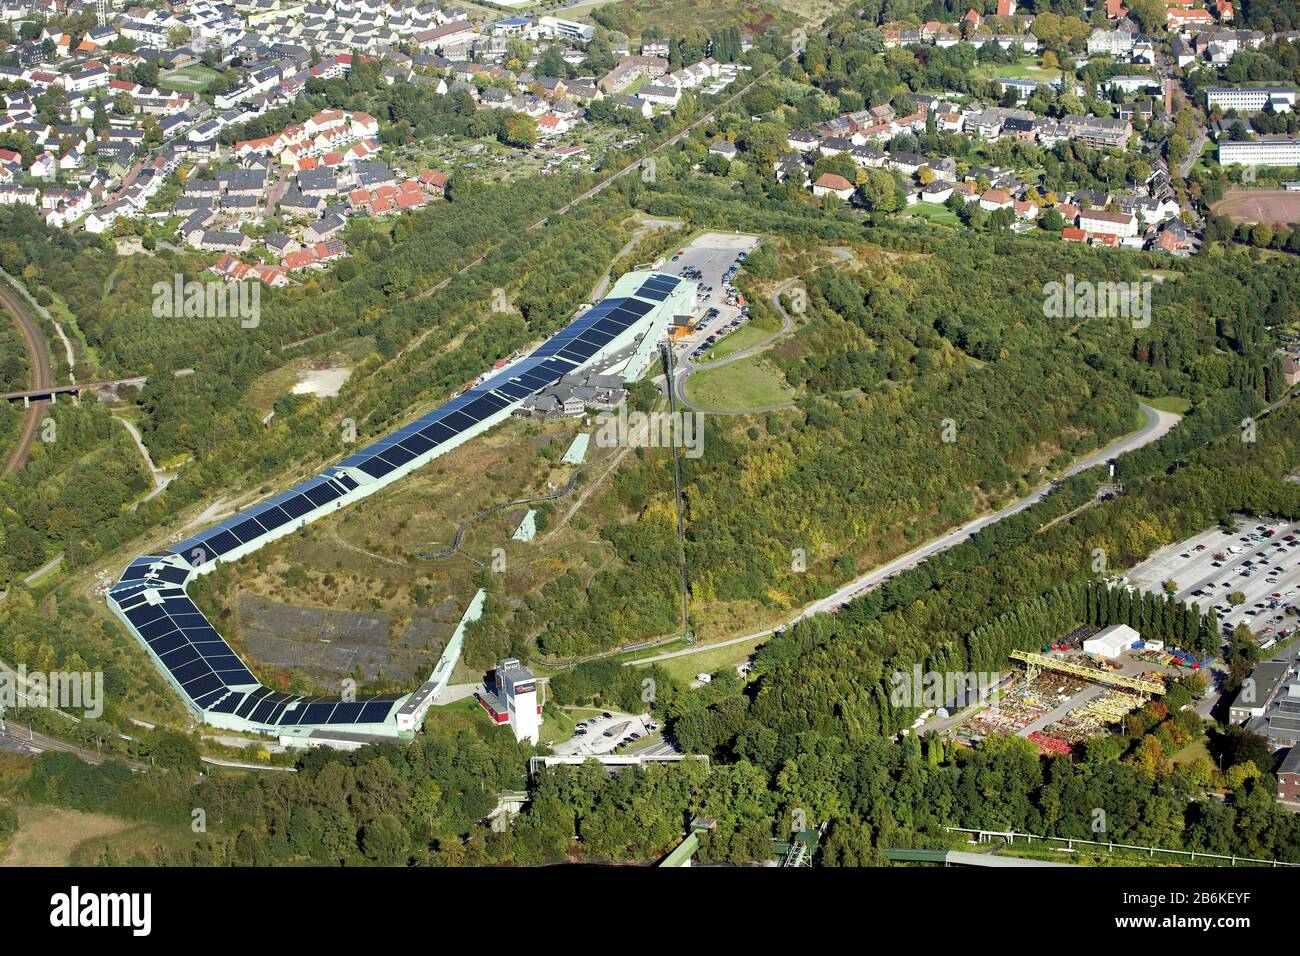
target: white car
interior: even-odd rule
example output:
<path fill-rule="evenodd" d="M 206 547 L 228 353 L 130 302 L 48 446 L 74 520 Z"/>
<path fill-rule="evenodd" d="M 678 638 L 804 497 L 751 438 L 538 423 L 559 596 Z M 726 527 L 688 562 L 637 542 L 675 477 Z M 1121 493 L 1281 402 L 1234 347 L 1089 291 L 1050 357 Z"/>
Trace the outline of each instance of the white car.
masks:
<path fill-rule="evenodd" d="M 711 674 L 705 673 L 700 673 L 702 674 L 697 674 L 695 679 L 701 683 L 706 684 L 710 683 L 712 679 Z"/>

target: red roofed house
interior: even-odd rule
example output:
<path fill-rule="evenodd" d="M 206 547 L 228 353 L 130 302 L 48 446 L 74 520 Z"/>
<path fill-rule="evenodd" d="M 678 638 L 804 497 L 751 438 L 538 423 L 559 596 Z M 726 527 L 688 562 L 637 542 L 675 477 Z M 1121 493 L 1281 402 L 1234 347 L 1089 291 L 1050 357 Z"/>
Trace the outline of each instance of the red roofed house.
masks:
<path fill-rule="evenodd" d="M 1234 11 L 1233 4 L 1228 0 L 1217 0 L 1215 7 L 1217 15 L 1221 22 L 1231 22 L 1234 18 Z"/>
<path fill-rule="evenodd" d="M 989 189 L 981 195 L 979 201 L 980 207 L 986 211 L 994 211 L 1013 207 L 1014 202 L 1011 196 L 1007 191 L 999 189 Z"/>
<path fill-rule="evenodd" d="M 272 287 L 278 287 L 288 284 L 285 267 L 280 265 L 259 264 L 251 267 L 251 271 L 257 275 L 258 279 L 266 285 Z"/>
<path fill-rule="evenodd" d="M 1085 242 L 1087 237 L 1085 232 L 1081 229 L 1074 227 L 1066 227 L 1062 230 L 1061 237 L 1063 241 L 1072 241 Z"/>
<path fill-rule="evenodd" d="M 436 193 L 440 194 L 444 193 L 448 177 L 445 173 L 426 170 L 419 177 L 419 182 Z"/>
<path fill-rule="evenodd" d="M 1183 244 L 1169 231 L 1165 231 L 1160 234 L 1154 245 L 1161 251 L 1172 254 L 1182 250 Z"/>
<path fill-rule="evenodd" d="M 1009 17 L 1014 15 L 1016 10 L 1016 0 L 998 0 L 996 15 L 1000 17 Z"/>
<path fill-rule="evenodd" d="M 347 255 L 347 251 L 345 246 L 340 240 L 329 240 L 315 244 L 311 248 L 319 261 L 327 261 L 332 259 L 341 258 Z"/>
<path fill-rule="evenodd" d="M 290 253 L 283 258 L 283 265 L 288 272 L 296 272 L 306 268 L 316 266 L 317 262 L 314 252 L 309 248 L 298 252 Z"/>
<path fill-rule="evenodd" d="M 813 185 L 812 190 L 814 195 L 819 196 L 833 195 L 845 202 L 852 196 L 855 186 L 843 177 L 832 173 L 823 173 Z"/>
<path fill-rule="evenodd" d="M 222 256 L 213 268 L 218 274 L 229 280 L 236 281 L 244 279 L 250 271 L 250 266 L 227 253 Z"/>
<path fill-rule="evenodd" d="M 1171 28 L 1180 28 L 1187 25 L 1206 25 L 1214 23 L 1213 17 L 1207 10 L 1198 8 L 1185 10 L 1181 9 L 1169 8 L 1166 12 L 1167 25 Z"/>

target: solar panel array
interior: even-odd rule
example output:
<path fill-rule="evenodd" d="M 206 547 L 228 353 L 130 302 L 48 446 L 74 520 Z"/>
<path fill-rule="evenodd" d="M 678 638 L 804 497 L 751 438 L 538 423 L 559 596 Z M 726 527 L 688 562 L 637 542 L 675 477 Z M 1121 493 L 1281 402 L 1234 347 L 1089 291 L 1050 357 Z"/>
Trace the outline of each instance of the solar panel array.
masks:
<path fill-rule="evenodd" d="M 183 580 L 190 572 L 165 564 L 155 557 L 144 557 L 132 563 L 120 583 L 110 590 L 109 597 L 198 709 L 235 715 L 260 726 L 385 724 L 402 697 L 398 695 L 384 695 L 347 701 L 339 697 L 305 697 L 280 693 L 262 685 L 179 586 L 162 583 L 178 572 Z"/>
<path fill-rule="evenodd" d="M 184 592 L 184 585 L 192 569 L 228 554 L 339 499 L 358 487 L 357 479 L 343 469 L 354 468 L 377 480 L 465 432 L 582 367 L 604 348 L 647 315 L 681 283 L 677 277 L 654 274 L 631 296 L 606 299 L 594 306 L 526 358 L 312 478 L 167 549 L 168 556 L 145 556 L 134 560 L 108 595 L 198 709 L 236 716 L 263 727 L 386 723 L 403 697 L 390 695 L 350 701 L 335 697 L 300 697 L 264 688 Z"/>
<path fill-rule="evenodd" d="M 353 476 L 330 469 L 323 473 L 169 548 L 169 552 L 183 557 L 194 567 L 224 556 L 239 547 L 298 519 L 340 497 L 358 486 Z"/>
<path fill-rule="evenodd" d="M 169 671 L 183 691 L 201 708 L 208 706 L 234 686 L 256 685 L 257 680 L 179 586 L 157 587 L 142 582 L 133 593 L 121 594 L 116 587 L 111 595 L 136 632 Z"/>

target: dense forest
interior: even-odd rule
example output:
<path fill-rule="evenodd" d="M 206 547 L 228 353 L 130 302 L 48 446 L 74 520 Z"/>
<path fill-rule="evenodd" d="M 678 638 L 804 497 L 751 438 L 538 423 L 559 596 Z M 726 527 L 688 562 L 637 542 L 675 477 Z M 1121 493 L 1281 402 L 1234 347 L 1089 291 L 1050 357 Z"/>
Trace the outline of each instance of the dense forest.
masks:
<path fill-rule="evenodd" d="M 1285 388 L 1268 329 L 1296 321 L 1297 272 L 1239 255 L 1178 263 L 1167 280 L 1153 288 L 1152 325 L 1136 330 L 1127 319 L 1048 319 L 1042 313 L 1043 284 L 1070 273 L 1112 281 L 1137 281 L 1146 262 L 1130 255 L 1100 255 L 1063 245 L 1020 240 L 989 245 L 962 238 L 882 228 L 869 235 L 892 253 L 869 255 L 858 271 L 826 266 L 806 278 L 807 306 L 795 333 L 768 353 L 789 384 L 803 393 L 795 413 L 772 413 L 736 426 L 708 419 L 703 457 L 683 460 L 688 563 L 694 613 L 714 617 L 721 609 L 789 609 L 829 593 L 853 575 L 1030 488 L 1077 457 L 1134 428 L 1134 399 L 1185 396 L 1197 409 L 1169 441 L 1185 450 L 1229 430 Z M 565 659 L 671 632 L 677 625 L 675 521 L 669 456 L 640 450 L 614 477 L 613 493 L 625 519 L 601 532 L 616 547 L 621 563 L 586 580 L 572 571 L 524 597 L 522 605 L 496 604 L 476 629 L 480 639 L 505 647 L 535 635 L 542 651 Z M 755 273 L 740 282 L 759 315 L 770 309 Z M 784 275 L 767 256 L 756 256 L 753 267 L 767 283 Z M 1142 472 L 1158 453 L 1147 450 L 1122 463 L 1125 474 Z M 644 195 L 651 210 L 662 192 L 676 196 L 671 178 Z M 946 421 L 953 422 L 956 441 L 941 440 Z M 808 556 L 804 568 L 792 567 L 796 550 Z M 759 217 L 766 207 L 732 202 Z M 592 616 L 589 601 L 610 612 Z"/>

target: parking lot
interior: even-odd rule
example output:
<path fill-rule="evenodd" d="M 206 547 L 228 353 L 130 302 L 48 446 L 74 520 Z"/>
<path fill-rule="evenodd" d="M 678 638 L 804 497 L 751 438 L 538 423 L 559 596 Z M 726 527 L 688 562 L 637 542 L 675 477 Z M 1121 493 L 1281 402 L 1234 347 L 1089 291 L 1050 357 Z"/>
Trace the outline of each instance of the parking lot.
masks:
<path fill-rule="evenodd" d="M 1145 591 L 1163 591 L 1165 581 L 1175 581 L 1177 598 L 1205 608 L 1214 607 L 1222 623 L 1225 637 L 1239 624 L 1244 623 L 1268 646 L 1271 639 L 1288 636 L 1296 627 L 1296 616 L 1286 613 L 1300 598 L 1300 526 L 1277 520 L 1238 516 L 1236 530 L 1230 533 L 1216 526 L 1180 543 L 1161 550 L 1126 575 L 1129 582 Z M 1231 605 L 1229 595 L 1240 591 L 1246 599 L 1238 605 Z"/>
<path fill-rule="evenodd" d="M 747 309 L 738 303 L 728 301 L 729 271 L 737 267 L 760 242 L 756 236 L 716 233 L 707 233 L 696 238 L 672 259 L 664 264 L 662 271 L 685 277 L 699 284 L 700 294 L 697 300 L 697 314 L 705 316 L 694 334 L 679 341 L 676 347 L 680 357 L 701 348 L 710 337 L 720 338 L 727 331 L 733 331 L 747 316 Z M 716 308 L 716 314 L 709 315 Z"/>
<path fill-rule="evenodd" d="M 601 714 L 578 721 L 574 737 L 553 746 L 554 754 L 561 756 L 586 756 L 612 754 L 621 746 L 641 740 L 661 729 L 655 721 L 647 721 L 643 717 L 606 711 Z"/>

